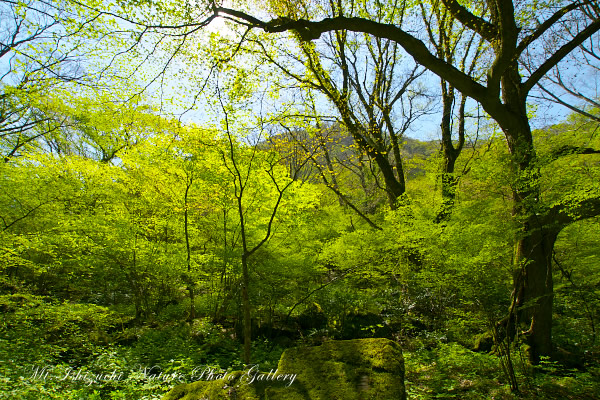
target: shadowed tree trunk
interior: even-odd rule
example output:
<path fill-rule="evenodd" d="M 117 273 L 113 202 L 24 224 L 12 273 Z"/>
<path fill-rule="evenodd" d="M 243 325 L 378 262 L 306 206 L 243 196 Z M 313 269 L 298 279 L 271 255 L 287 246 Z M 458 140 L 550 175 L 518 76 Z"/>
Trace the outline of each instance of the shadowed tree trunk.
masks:
<path fill-rule="evenodd" d="M 441 174 L 441 187 L 442 203 L 436 217 L 435 222 L 440 223 L 450 218 L 456 197 L 456 191 L 460 178 L 455 172 L 456 162 L 461 153 L 465 143 L 465 111 L 467 96 L 462 93 L 458 106 L 458 111 L 456 121 L 454 115 L 454 108 L 457 93 L 453 84 L 441 78 L 442 117 L 440 125 L 443 162 Z M 465 35 L 466 28 L 460 25 L 446 8 L 433 8 L 428 10 L 425 3 L 420 3 L 421 15 L 422 20 L 427 30 L 428 37 L 436 52 L 437 57 L 450 64 L 454 63 L 455 59 L 460 59 L 459 69 L 463 72 L 473 75 L 482 52 L 483 39 L 476 40 L 477 34 L 472 32 L 469 37 Z M 452 139 L 455 132 L 458 138 L 456 145 Z M 455 121 L 457 128 L 453 127 Z"/>
<path fill-rule="evenodd" d="M 188 198 L 190 189 L 193 183 L 193 173 L 190 171 L 186 171 L 186 187 L 184 195 L 184 231 L 186 247 L 186 256 L 187 274 L 186 278 L 190 301 L 190 313 L 188 319 L 191 321 L 196 318 L 194 288 L 194 282 L 192 274 L 191 257 L 190 237 L 189 232 L 189 209 Z"/>
<path fill-rule="evenodd" d="M 515 245 L 515 270 L 513 300 L 514 304 L 512 308 L 516 313 L 517 327 L 521 323 L 528 325 L 527 330 L 523 332 L 530 347 L 529 351 L 531 360 L 539 363 L 539 356 L 552 354 L 552 323 L 553 299 L 552 250 L 559 232 L 547 230 L 543 227 L 534 227 L 524 238 L 518 239 Z M 530 227 L 532 223 L 537 225 L 538 221 L 531 221 L 526 225 Z"/>

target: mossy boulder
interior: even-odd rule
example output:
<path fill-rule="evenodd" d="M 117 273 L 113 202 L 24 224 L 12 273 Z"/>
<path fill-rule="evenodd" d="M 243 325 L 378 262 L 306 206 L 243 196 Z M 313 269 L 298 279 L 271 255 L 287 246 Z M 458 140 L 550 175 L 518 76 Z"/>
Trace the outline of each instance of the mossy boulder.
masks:
<path fill-rule="evenodd" d="M 402 400 L 406 399 L 404 383 L 404 362 L 400 346 L 391 340 L 379 339 L 362 339 L 326 342 L 318 347 L 300 347 L 288 349 L 283 353 L 276 371 L 261 371 L 258 365 L 249 370 L 233 372 L 221 379 L 209 380 L 202 380 L 189 384 L 179 385 L 166 394 L 163 400 L 233 400 L 358 400 L 376 399 L 387 400 L 395 399 Z"/>
<path fill-rule="evenodd" d="M 477 352 L 489 352 L 493 349 L 494 341 L 493 336 L 491 332 L 486 332 L 476 336 L 474 340 L 473 350 Z"/>

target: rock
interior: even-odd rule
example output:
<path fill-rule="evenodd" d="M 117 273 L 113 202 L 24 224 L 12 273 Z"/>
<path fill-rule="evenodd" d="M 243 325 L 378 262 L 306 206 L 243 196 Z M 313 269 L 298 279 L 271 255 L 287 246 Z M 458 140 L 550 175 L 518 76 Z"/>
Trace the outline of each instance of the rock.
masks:
<path fill-rule="evenodd" d="M 494 344 L 494 340 L 491 332 L 486 332 L 476 336 L 474 342 L 473 351 L 478 352 L 490 352 L 493 348 Z"/>
<path fill-rule="evenodd" d="M 321 346 L 292 348 L 285 351 L 280 360 L 276 371 L 261 371 L 259 365 L 247 370 L 231 373 L 221 379 L 207 381 L 202 380 L 189 384 L 179 385 L 166 394 L 163 400 L 201 400 L 205 399 L 270 400 L 402 400 L 406 399 L 404 380 L 404 360 L 400 346 L 391 340 L 379 339 L 361 339 L 325 342 Z"/>

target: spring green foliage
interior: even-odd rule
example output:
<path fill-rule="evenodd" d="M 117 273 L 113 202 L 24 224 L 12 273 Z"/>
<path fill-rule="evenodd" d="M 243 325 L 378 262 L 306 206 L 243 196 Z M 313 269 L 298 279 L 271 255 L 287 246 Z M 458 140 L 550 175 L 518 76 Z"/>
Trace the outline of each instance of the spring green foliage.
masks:
<path fill-rule="evenodd" d="M 3 397 L 31 399 L 42 393 L 48 398 L 158 398 L 177 384 L 190 382 L 198 366 L 244 371 L 241 358 L 240 242 L 233 183 L 223 154 L 232 148 L 220 133 L 142 114 L 148 139 L 129 143 L 109 162 L 89 151 L 58 155 L 35 152 L 2 165 L 2 328 Z M 294 181 L 275 220 L 273 235 L 250 262 L 253 339 L 253 362 L 269 368 L 275 367 L 284 348 L 298 343 L 319 344 L 324 340 L 381 337 L 397 338 L 405 345 L 407 393 L 414 397 L 486 398 L 490 396 L 512 397 L 496 355 L 469 351 L 479 339 L 479 348 L 494 349 L 487 332 L 510 307 L 512 239 L 517 229 L 510 218 L 508 177 L 498 166 L 507 160 L 501 143 L 492 139 L 487 145 L 473 149 L 471 173 L 461 181 L 461 194 L 452 218 L 443 225 L 433 223 L 438 199 L 428 190 L 437 161 L 434 155 L 413 162 L 423 171 L 408 181 L 414 198 L 396 210 L 380 209 L 371 216 L 382 229 L 377 231 L 337 203 L 335 194 L 314 182 Z M 557 286 L 555 339 L 567 356 L 532 369 L 518 349 L 512 349 L 522 392 L 541 390 L 547 398 L 558 398 L 567 391 L 592 394 L 597 371 L 587 365 L 597 350 L 596 327 L 598 222 L 588 218 L 563 230 L 555 248 Z M 259 240 L 271 214 L 274 192 L 268 175 L 259 167 L 248 179 L 247 220 L 251 241 Z M 553 160 L 553 143 L 548 143 L 548 162 L 571 162 L 583 177 L 543 175 L 574 202 L 590 198 L 587 178 L 598 172 L 594 159 L 586 155 L 568 155 L 569 160 Z M 288 167 L 268 146 L 253 150 L 235 142 L 240 165 L 281 162 L 272 172 L 285 182 Z M 94 127 L 104 135 L 119 135 L 122 123 L 102 116 Z M 191 268 L 188 272 L 183 217 L 188 210 Z M 194 285 L 196 318 L 190 321 L 189 284 Z M 79 132 L 90 129 L 81 118 Z M 539 136 L 548 142 L 559 136 Z M 50 372 L 42 379 L 42 368 Z"/>
<path fill-rule="evenodd" d="M 439 190 L 442 159 L 437 142 L 399 141 L 407 189 L 393 206 L 387 204 L 382 172 L 354 141 L 343 121 L 319 95 L 318 76 L 302 81 L 312 53 L 293 59 L 298 37 L 277 42 L 239 26 L 202 36 L 198 26 L 178 25 L 172 30 L 146 29 L 114 16 L 168 24 L 199 19 L 202 9 L 179 2 L 70 2 L 35 11 L 33 2 L 0 4 L 31 32 L 50 24 L 48 35 L 36 36 L 2 55 L 16 54 L 0 84 L 0 220 L 0 399 L 159 399 L 177 385 L 170 397 L 187 392 L 200 367 L 241 374 L 249 368 L 242 363 L 245 311 L 250 312 L 252 362 L 267 371 L 279 365 L 299 374 L 297 387 L 246 386 L 246 398 L 271 398 L 270 392 L 293 398 L 401 398 L 403 375 L 408 398 L 491 398 L 592 399 L 599 392 L 599 221 L 600 143 L 596 124 L 578 115 L 533 133 L 536 153 L 527 172 L 515 170 L 505 141 L 486 130 L 470 135 L 455 168 L 461 175 L 450 219 L 435 222 L 443 200 Z M 505 319 L 514 299 L 514 244 L 525 228 L 514 216 L 514 196 L 523 181 L 541 188 L 530 216 L 556 215 L 545 227 L 561 226 L 549 255 L 554 279 L 553 338 L 557 352 L 534 367 L 527 362 L 524 331 L 509 332 Z M 327 71 L 328 57 L 362 45 L 358 34 L 343 47 L 319 48 L 319 75 L 335 82 L 341 94 L 349 81 Z M 211 396 L 231 397 L 219 383 L 191 386 Z M 172 118 L 164 114 L 187 100 L 185 109 L 204 116 Z M 374 51 L 380 40 L 369 36 L 369 58 L 385 64 L 385 51 Z M 273 11 L 301 12 L 284 1 L 269 3 Z M 319 2 L 306 2 L 306 15 L 322 15 Z M 529 21 L 533 2 L 524 2 L 518 18 Z M 282 66 L 300 76 L 275 79 Z M 176 77 L 174 94 L 158 82 Z M 379 14 L 378 20 L 394 22 L 399 16 L 391 12 Z M 278 68 L 262 64 L 290 55 Z M 356 114 L 376 126 L 383 120 Z M 357 387 L 385 387 L 365 394 Z M 97 14 L 94 7 L 107 7 L 107 13 Z M 131 35 L 130 24 L 143 30 Z M 383 137 L 377 148 L 389 148 Z M 242 286 L 249 290 L 246 305 Z"/>

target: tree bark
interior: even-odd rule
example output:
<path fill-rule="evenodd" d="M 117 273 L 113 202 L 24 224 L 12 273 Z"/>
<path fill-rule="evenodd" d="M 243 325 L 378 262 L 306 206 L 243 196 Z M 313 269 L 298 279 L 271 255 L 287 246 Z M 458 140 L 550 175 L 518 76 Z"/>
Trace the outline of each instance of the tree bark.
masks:
<path fill-rule="evenodd" d="M 529 221 L 524 225 L 524 236 L 515 242 L 515 270 L 513 300 L 517 325 L 525 325 L 527 329 L 523 333 L 529 346 L 529 358 L 534 363 L 538 363 L 541 356 L 550 356 L 553 350 L 552 343 L 553 281 L 552 268 L 552 252 L 558 233 L 538 226 L 538 221 L 534 221 L 531 216 Z"/>
<path fill-rule="evenodd" d="M 466 97 L 463 96 L 460 106 L 459 137 L 459 142 L 457 147 L 455 148 L 452 142 L 452 129 L 451 125 L 452 115 L 452 106 L 454 102 L 454 89 L 448 86 L 446 82 L 442 81 L 442 96 L 443 106 L 442 121 L 440 125 L 442 137 L 442 151 L 444 158 L 444 163 L 442 167 L 441 184 L 442 203 L 439 211 L 436 217 L 436 222 L 440 223 L 449 219 L 454 205 L 459 178 L 454 174 L 456 162 L 462 150 L 464 142 L 464 112 Z"/>
<path fill-rule="evenodd" d="M 246 250 L 242 256 L 242 300 L 244 319 L 244 361 L 247 365 L 250 363 L 251 349 L 251 312 L 249 295 L 248 291 L 249 285 L 248 260 L 248 255 Z"/>
<path fill-rule="evenodd" d="M 520 232 L 515 239 L 513 264 L 515 269 L 513 285 L 513 301 L 515 306 L 511 308 L 516 314 L 517 327 L 524 326 L 528 330 L 524 331 L 529 347 L 529 358 L 532 363 L 538 363 L 541 356 L 550 356 L 552 352 L 552 321 L 553 287 L 551 263 L 552 248 L 557 234 L 548 230 L 545 220 L 541 217 L 539 175 L 532 134 L 526 109 L 526 98 L 527 94 L 523 92 L 517 62 L 508 66 L 501 79 L 502 103 L 482 103 L 483 107 L 497 122 L 505 135 L 511 156 L 513 203 L 513 217 L 520 227 Z"/>

